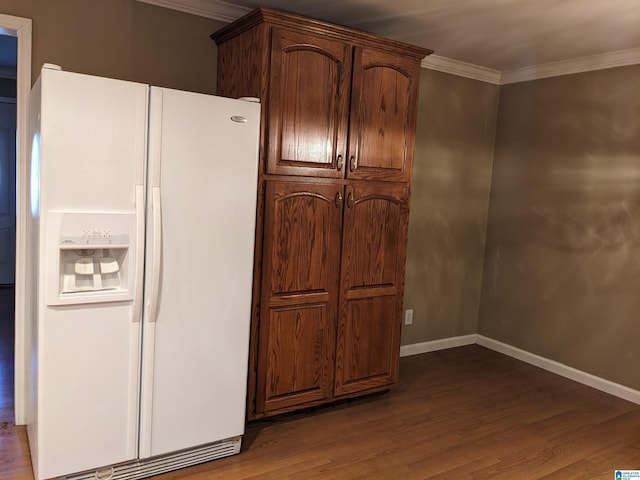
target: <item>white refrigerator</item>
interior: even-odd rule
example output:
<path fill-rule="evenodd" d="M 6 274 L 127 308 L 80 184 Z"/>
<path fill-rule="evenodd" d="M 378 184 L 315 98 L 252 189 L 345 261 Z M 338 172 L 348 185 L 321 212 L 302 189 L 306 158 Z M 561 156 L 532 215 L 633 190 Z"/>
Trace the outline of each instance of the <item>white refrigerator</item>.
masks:
<path fill-rule="evenodd" d="M 62 71 L 59 67 L 45 65 L 31 95 L 32 148 L 30 173 L 31 223 L 27 233 L 30 253 L 29 279 L 33 296 L 30 326 L 30 386 L 28 435 L 36 480 L 62 476 L 75 479 L 136 479 L 238 453 L 245 424 L 246 385 L 254 243 L 260 104 Z"/>

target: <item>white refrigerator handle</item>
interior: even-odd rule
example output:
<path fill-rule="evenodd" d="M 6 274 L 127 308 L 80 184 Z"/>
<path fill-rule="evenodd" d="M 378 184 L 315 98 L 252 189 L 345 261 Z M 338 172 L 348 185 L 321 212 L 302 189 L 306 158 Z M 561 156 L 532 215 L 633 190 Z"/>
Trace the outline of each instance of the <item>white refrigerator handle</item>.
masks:
<path fill-rule="evenodd" d="M 144 257 L 144 233 L 145 223 L 144 206 L 145 202 L 144 195 L 144 189 L 143 185 L 135 185 L 136 244 L 135 282 L 133 294 L 132 322 L 136 322 L 140 321 L 142 314 L 142 291 L 143 279 Z"/>
<path fill-rule="evenodd" d="M 151 292 L 149 308 L 149 313 L 148 322 L 154 322 L 157 320 L 157 310 L 159 298 L 160 282 L 161 255 L 162 251 L 162 220 L 161 197 L 160 187 L 152 187 L 152 194 L 153 227 L 152 232 L 152 269 Z"/>

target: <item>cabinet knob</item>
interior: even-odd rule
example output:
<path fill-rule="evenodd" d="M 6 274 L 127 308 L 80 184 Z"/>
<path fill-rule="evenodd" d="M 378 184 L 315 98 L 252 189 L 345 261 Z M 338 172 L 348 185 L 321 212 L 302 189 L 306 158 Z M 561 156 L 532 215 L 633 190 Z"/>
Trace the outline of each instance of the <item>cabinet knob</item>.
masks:
<path fill-rule="evenodd" d="M 348 208 L 352 208 L 354 204 L 354 199 L 352 191 L 351 193 L 350 191 L 347 197 L 347 204 Z"/>
<path fill-rule="evenodd" d="M 356 170 L 358 166 L 358 162 L 357 159 L 355 155 L 352 155 L 350 158 L 350 169 L 351 171 L 355 171 Z"/>
<path fill-rule="evenodd" d="M 337 208 L 340 208 L 342 204 L 343 198 L 343 197 L 342 193 L 338 191 L 336 194 L 335 199 L 335 204 Z"/>
<path fill-rule="evenodd" d="M 340 171 L 341 171 L 344 165 L 344 159 L 342 154 L 339 154 L 337 158 L 337 170 Z"/>

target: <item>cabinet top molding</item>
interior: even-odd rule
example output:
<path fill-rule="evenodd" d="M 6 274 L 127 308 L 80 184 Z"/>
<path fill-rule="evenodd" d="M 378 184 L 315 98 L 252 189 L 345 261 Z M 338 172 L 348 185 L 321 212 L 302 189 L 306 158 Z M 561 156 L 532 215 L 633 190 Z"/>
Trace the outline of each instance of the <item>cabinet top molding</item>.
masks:
<path fill-rule="evenodd" d="M 271 25 L 287 27 L 291 29 L 302 30 L 308 33 L 315 33 L 355 45 L 373 47 L 421 59 L 434 52 L 432 50 L 393 40 L 380 37 L 361 31 L 341 26 L 264 7 L 259 7 L 214 33 L 210 37 L 219 45 L 233 37 L 262 23 L 267 23 Z"/>

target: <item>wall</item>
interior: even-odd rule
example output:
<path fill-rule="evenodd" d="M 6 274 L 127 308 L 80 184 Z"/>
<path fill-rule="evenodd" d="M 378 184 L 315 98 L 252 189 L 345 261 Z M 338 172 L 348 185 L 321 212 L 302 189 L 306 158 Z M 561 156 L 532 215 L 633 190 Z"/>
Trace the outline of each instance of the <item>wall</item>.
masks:
<path fill-rule="evenodd" d="M 404 308 L 414 308 L 414 324 L 403 326 L 402 341 L 404 345 L 477 332 L 477 315 L 480 298 L 483 259 L 499 86 L 422 68 L 419 102 L 416 149 L 413 174 Z"/>
<path fill-rule="evenodd" d="M 60 64 L 65 70 L 135 81 L 173 88 L 208 93 L 215 93 L 216 71 L 216 45 L 208 36 L 225 23 L 130 0 L 57 0 L 53 1 L 31 0 L 1 0 L 0 13 L 33 19 L 32 76 L 35 82 L 43 62 Z"/>
<path fill-rule="evenodd" d="M 640 97 L 640 66 L 630 66 L 508 85 L 501 88 L 479 324 L 479 333 L 635 389 L 640 389 Z"/>

